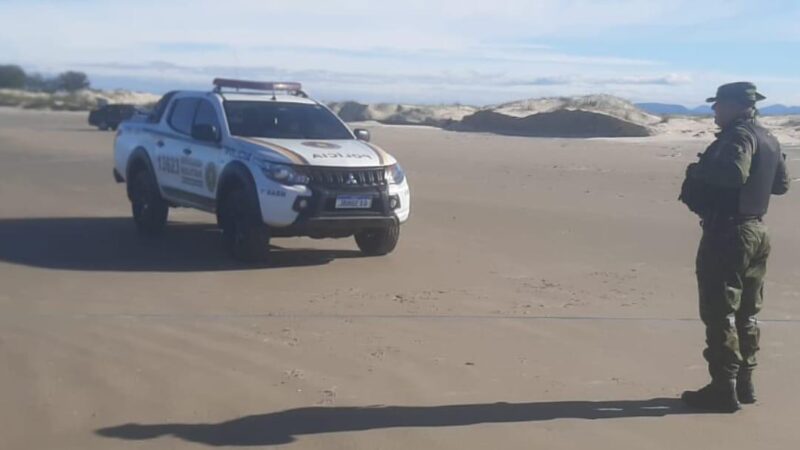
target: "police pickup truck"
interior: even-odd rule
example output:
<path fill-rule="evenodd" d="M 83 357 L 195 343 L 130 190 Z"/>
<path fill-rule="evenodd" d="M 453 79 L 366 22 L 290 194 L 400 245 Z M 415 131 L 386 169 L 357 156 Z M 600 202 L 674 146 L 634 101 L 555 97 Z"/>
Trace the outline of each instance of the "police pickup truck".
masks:
<path fill-rule="evenodd" d="M 400 225 L 408 219 L 410 210 L 410 190 L 403 169 L 392 156 L 370 142 L 369 131 L 361 129 L 351 130 L 324 105 L 310 98 L 297 83 L 215 79 L 213 91 L 175 91 L 166 93 L 149 115 L 123 122 L 117 130 L 114 147 L 116 181 L 125 182 L 136 228 L 143 234 L 156 235 L 166 226 L 169 207 L 189 207 L 213 213 L 234 258 L 246 261 L 261 261 L 268 258 L 270 237 L 340 238 L 353 236 L 364 255 L 384 255 L 393 251 L 398 241 Z"/>

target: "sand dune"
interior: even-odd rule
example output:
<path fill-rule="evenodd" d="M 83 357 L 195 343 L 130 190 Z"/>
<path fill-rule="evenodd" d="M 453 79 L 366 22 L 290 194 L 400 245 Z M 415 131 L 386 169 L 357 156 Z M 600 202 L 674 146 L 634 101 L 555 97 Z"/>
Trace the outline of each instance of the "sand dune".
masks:
<path fill-rule="evenodd" d="M 653 135 L 653 131 L 650 126 L 658 122 L 661 118 L 642 112 L 629 102 L 619 98 L 607 95 L 592 95 L 580 97 L 566 97 L 531 99 L 508 103 L 482 110 L 464 118 L 460 124 L 460 129 L 526 136 L 555 137 L 640 137 Z"/>
<path fill-rule="evenodd" d="M 628 101 L 608 95 L 592 95 L 581 97 L 562 97 L 525 100 L 481 108 L 467 106 L 378 104 L 370 105 L 348 102 L 331 104 L 332 108 L 346 122 L 373 122 L 392 125 L 427 125 L 457 131 L 473 131 L 522 136 L 549 137 L 642 138 L 646 140 L 711 140 L 717 129 L 711 116 L 669 116 L 661 117 L 643 112 Z M 796 116 L 767 116 L 759 119 L 766 126 L 786 145 L 800 145 L 800 118 Z"/>
<path fill-rule="evenodd" d="M 584 111 L 607 115 L 641 125 L 650 125 L 658 122 L 660 117 L 645 113 L 626 100 L 613 96 L 600 94 L 576 97 L 562 97 L 531 99 L 512 102 L 499 105 L 490 109 L 496 112 L 513 117 L 526 117 L 534 114 L 549 113 L 559 111 Z"/>
<path fill-rule="evenodd" d="M 348 122 L 360 122 L 373 121 L 386 124 L 399 125 L 426 125 L 438 127 L 446 127 L 477 111 L 477 107 L 456 105 L 411 105 L 383 103 L 368 105 L 354 102 L 329 103 L 330 108 L 344 120 Z"/>
<path fill-rule="evenodd" d="M 624 99 L 608 95 L 589 95 L 580 97 L 560 97 L 529 99 L 483 107 L 460 105 L 423 105 L 380 103 L 376 104 L 364 104 L 356 102 L 337 102 L 329 104 L 330 108 L 347 122 L 371 122 L 390 125 L 422 125 L 457 131 L 469 131 L 522 136 L 549 137 L 612 138 L 618 137 L 665 140 L 708 139 L 717 130 L 712 118 L 700 116 L 669 116 L 661 117 L 646 113 Z M 52 94 L 0 89 L 0 106 L 15 106 L 27 109 L 46 109 L 79 111 L 91 109 L 102 103 L 126 103 L 144 106 L 154 104 L 160 95 L 120 90 L 112 91 L 84 90 L 73 93 L 63 92 Z M 800 144 L 800 116 L 769 116 L 761 119 L 785 144 Z"/>
<path fill-rule="evenodd" d="M 480 111 L 463 119 L 454 129 L 465 131 L 478 131 L 521 136 L 544 137 L 638 137 L 649 136 L 653 133 L 649 127 L 620 119 L 610 115 L 594 112 L 578 110 L 555 110 L 557 111 L 537 113 L 522 117 L 509 116 L 495 111 Z"/>
<path fill-rule="evenodd" d="M 86 89 L 74 92 L 65 92 L 61 91 L 53 93 L 38 92 L 10 89 L 0 89 L 0 106 L 12 106 L 27 109 L 44 109 L 78 111 L 90 110 L 103 103 L 123 103 L 144 106 L 151 105 L 158 101 L 161 95 L 123 90 L 117 90 L 111 91 Z"/>
<path fill-rule="evenodd" d="M 675 116 L 665 118 L 659 123 L 652 127 L 654 132 L 652 139 L 665 141 L 696 140 L 711 141 L 718 129 L 712 117 Z M 766 116 L 758 119 L 762 124 L 771 130 L 783 145 L 800 145 L 800 117 L 794 116 Z"/>
<path fill-rule="evenodd" d="M 531 99 L 480 108 L 468 106 L 452 105 L 429 106 L 386 104 L 367 105 L 350 102 L 331 104 L 332 109 L 346 121 L 351 122 L 374 121 L 385 124 L 404 125 L 427 125 L 459 131 L 476 131 L 525 136 L 564 137 L 639 137 L 654 134 L 650 126 L 658 122 L 661 118 L 642 112 L 626 100 L 606 95 L 591 95 L 593 96 Z"/>

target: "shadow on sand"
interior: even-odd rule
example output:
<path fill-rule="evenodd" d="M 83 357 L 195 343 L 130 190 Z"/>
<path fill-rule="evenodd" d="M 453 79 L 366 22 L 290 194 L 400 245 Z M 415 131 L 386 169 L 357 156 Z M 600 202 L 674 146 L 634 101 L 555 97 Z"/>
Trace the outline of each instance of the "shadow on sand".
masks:
<path fill-rule="evenodd" d="M 637 417 L 660 417 L 679 414 L 699 414 L 700 412 L 687 409 L 679 399 L 657 398 L 648 400 L 614 401 L 578 401 L 476 404 L 423 407 L 389 406 L 359 407 L 313 407 L 293 409 L 267 414 L 246 416 L 226 422 L 209 424 L 127 424 L 96 430 L 97 434 L 105 437 L 129 440 L 144 440 L 167 436 L 174 436 L 187 441 L 213 446 L 253 446 L 274 445 L 291 443 L 300 435 L 360 431 L 406 427 L 451 427 L 490 423 L 534 422 L 560 419 L 617 419 Z"/>
<path fill-rule="evenodd" d="M 69 132 L 80 132 L 78 133 L 86 132 L 99 133 L 97 134 L 103 133 L 113 138 L 114 136 L 114 130 L 101 130 L 97 128 L 93 127 L 86 127 L 77 126 L 73 127 L 66 127 L 52 128 L 56 131 Z"/>
<path fill-rule="evenodd" d="M 339 258 L 352 258 L 362 256 L 358 251 L 336 250 L 284 249 L 273 245 L 272 261 L 259 265 L 238 263 L 232 260 L 227 252 L 218 229 L 212 224 L 169 223 L 164 235 L 157 238 L 146 238 L 138 235 L 130 217 L 94 218 L 46 218 L 0 219 L 0 261 L 50 269 L 100 271 L 153 271 L 172 272 L 258 269 L 323 265 Z"/>

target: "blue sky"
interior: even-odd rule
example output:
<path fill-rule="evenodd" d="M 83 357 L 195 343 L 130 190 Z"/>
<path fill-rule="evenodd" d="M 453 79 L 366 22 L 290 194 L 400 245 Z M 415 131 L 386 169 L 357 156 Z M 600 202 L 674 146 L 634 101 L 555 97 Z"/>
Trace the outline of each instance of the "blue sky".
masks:
<path fill-rule="evenodd" d="M 487 104 L 528 97 L 609 93 L 637 101 L 655 101 L 696 105 L 715 91 L 717 84 L 745 79 L 757 82 L 768 103 L 800 104 L 800 0 L 693 0 L 547 0 L 471 1 L 467 0 L 341 1 L 196 0 L 190 1 L 0 0 L 0 63 L 17 63 L 29 70 L 51 73 L 69 69 L 87 71 L 96 87 L 137 89 L 160 92 L 175 88 L 207 88 L 215 75 L 257 79 L 288 79 L 302 81 L 313 95 L 328 100 Z"/>

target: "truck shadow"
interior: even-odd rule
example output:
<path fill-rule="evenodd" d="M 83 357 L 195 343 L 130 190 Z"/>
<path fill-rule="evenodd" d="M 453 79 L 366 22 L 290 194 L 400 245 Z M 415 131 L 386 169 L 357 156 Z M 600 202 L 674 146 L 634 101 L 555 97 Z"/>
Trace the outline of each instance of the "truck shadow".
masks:
<path fill-rule="evenodd" d="M 147 238 L 138 235 L 131 219 L 127 217 L 92 217 L 88 218 L 44 218 L 0 219 L 0 261 L 50 269 L 98 271 L 156 271 L 171 272 L 268 269 L 322 265 L 340 258 L 354 258 L 362 255 L 357 250 L 342 250 L 286 249 L 274 245 L 271 261 L 263 264 L 244 264 L 232 260 L 225 247 L 219 230 L 212 224 L 170 222 L 163 236 Z"/>
<path fill-rule="evenodd" d="M 656 398 L 647 400 L 607 401 L 571 401 L 516 403 L 500 403 L 430 406 L 312 407 L 293 409 L 271 413 L 247 416 L 220 423 L 194 424 L 127 424 L 96 430 L 97 434 L 104 437 L 131 440 L 144 440 L 167 436 L 173 436 L 187 441 L 213 446 L 260 446 L 286 444 L 295 441 L 298 435 L 305 435 L 409 427 L 452 427 L 491 423 L 511 423 L 534 422 L 562 419 L 584 419 L 588 420 L 633 418 L 638 417 L 658 417 L 681 414 L 701 414 L 702 412 L 687 409 L 679 399 Z"/>
<path fill-rule="evenodd" d="M 114 136 L 114 131 L 110 130 L 100 130 L 97 128 L 92 127 L 86 128 L 88 127 L 82 127 L 77 126 L 73 127 L 63 127 L 53 128 L 54 131 L 69 132 L 76 132 L 81 133 L 85 132 L 98 133 L 104 133 L 113 138 Z"/>

